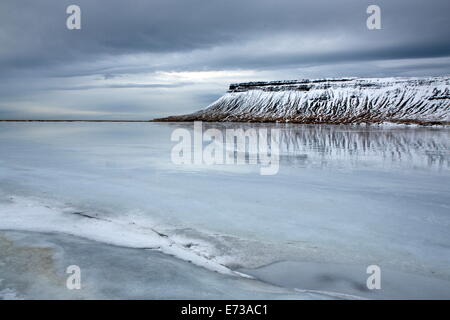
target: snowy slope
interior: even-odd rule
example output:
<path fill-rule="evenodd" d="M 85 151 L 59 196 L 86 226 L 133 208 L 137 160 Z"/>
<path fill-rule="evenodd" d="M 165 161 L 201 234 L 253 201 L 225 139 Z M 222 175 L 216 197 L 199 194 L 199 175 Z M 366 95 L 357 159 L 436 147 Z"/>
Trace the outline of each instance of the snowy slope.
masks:
<path fill-rule="evenodd" d="M 230 85 L 229 91 L 223 96 L 205 109 L 189 115 L 166 117 L 157 121 L 221 121 L 323 123 L 395 122 L 402 123 L 437 124 L 450 124 L 450 77 L 437 77 L 435 78 L 361 78 L 306 80 L 240 83 Z"/>

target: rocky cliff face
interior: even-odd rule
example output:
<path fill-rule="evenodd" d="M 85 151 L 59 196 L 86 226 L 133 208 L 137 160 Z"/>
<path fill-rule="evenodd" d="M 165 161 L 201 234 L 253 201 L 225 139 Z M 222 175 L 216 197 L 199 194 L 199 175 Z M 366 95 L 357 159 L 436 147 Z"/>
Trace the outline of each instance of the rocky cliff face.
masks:
<path fill-rule="evenodd" d="M 218 121 L 241 122 L 282 122 L 305 123 L 375 123 L 384 122 L 450 125 L 450 77 L 438 77 L 434 78 L 369 78 L 333 79 L 280 81 L 231 84 L 226 94 L 205 109 L 189 115 L 175 116 L 160 119 L 156 121 Z"/>

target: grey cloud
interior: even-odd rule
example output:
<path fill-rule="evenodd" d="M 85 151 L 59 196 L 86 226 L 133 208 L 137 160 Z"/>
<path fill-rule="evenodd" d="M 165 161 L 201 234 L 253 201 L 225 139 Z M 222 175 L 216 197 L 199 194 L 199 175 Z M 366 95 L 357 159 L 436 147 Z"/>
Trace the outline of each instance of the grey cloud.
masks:
<path fill-rule="evenodd" d="M 368 31 L 365 26 L 367 1 L 343 0 L 338 1 L 250 0 L 244 1 L 226 0 L 135 0 L 127 1 L 117 0 L 101 1 L 79 0 L 75 1 L 82 9 L 82 30 L 70 31 L 65 28 L 65 8 L 74 1 L 30 0 L 21 1 L 7 0 L 0 5 L 0 20 L 8 48 L 0 53 L 2 68 L 24 69 L 69 63 L 75 64 L 80 61 L 100 59 L 105 56 L 139 53 L 155 53 L 184 52 L 196 49 L 203 49 L 226 43 L 235 43 L 238 47 L 245 40 L 264 37 L 269 34 L 285 32 L 316 36 L 318 41 L 323 37 L 346 35 L 353 40 L 349 45 L 347 54 L 354 52 L 356 58 L 369 57 L 366 48 L 378 48 L 377 53 L 389 58 L 404 57 L 415 51 L 417 56 L 450 55 L 448 35 L 450 24 L 447 15 L 450 5 L 447 0 L 433 1 L 432 5 L 422 0 L 377 1 L 382 9 L 383 31 Z M 401 50 L 392 46 L 403 46 L 413 50 Z M 282 59 L 272 59 L 272 63 L 279 64 Z M 214 64 L 206 67 L 221 67 Z M 267 66 L 266 62 L 258 67 Z"/>
<path fill-rule="evenodd" d="M 103 89 L 109 89 L 107 88 L 116 89 L 122 89 L 139 88 L 146 89 L 159 88 L 157 89 L 164 88 L 175 88 L 182 87 L 193 83 L 183 82 L 183 83 L 165 84 L 137 84 L 131 83 L 115 84 L 93 85 L 77 86 L 55 87 L 50 87 L 45 90 L 66 90 L 75 91 L 80 90 Z"/>

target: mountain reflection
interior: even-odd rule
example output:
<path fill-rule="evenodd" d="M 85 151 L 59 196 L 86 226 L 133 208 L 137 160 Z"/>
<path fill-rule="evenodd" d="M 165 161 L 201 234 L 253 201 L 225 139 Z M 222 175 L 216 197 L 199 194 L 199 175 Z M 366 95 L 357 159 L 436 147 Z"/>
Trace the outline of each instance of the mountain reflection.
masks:
<path fill-rule="evenodd" d="M 216 129 L 221 130 L 224 137 L 227 129 L 241 129 L 245 130 L 252 129 L 278 129 L 280 134 L 279 142 L 280 158 L 280 165 L 316 167 L 348 167 L 393 166 L 417 168 L 432 168 L 440 170 L 450 169 L 450 128 L 385 126 L 312 125 L 249 123 L 207 123 L 203 122 L 203 132 L 209 129 Z M 192 123 L 171 123 L 170 125 L 192 129 Z M 247 150 L 245 145 L 240 145 L 238 140 L 237 150 Z M 233 151 L 227 147 L 227 152 Z"/>

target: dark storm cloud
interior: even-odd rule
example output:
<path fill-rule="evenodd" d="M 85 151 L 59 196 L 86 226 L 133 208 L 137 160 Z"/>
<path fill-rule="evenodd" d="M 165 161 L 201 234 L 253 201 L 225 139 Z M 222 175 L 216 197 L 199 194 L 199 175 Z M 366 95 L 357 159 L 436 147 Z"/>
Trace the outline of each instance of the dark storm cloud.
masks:
<path fill-rule="evenodd" d="M 331 66 L 352 63 L 359 66 L 352 69 L 355 75 L 371 75 L 370 63 L 374 61 L 450 57 L 450 22 L 448 15 L 450 4 L 448 0 L 427 1 L 423 0 L 172 0 L 68 0 L 2 0 L 0 6 L 0 80 L 9 82 L 0 88 L 0 107 L 14 103 L 14 96 L 19 101 L 32 92 L 55 89 L 55 77 L 62 79 L 57 87 L 64 90 L 140 88 L 145 89 L 169 89 L 180 90 L 186 80 L 175 83 L 130 83 L 128 79 L 121 80 L 121 75 L 150 74 L 165 71 L 243 70 L 264 71 L 314 67 L 322 69 L 314 74 L 330 77 Z M 445 62 L 440 69 L 433 65 L 432 70 L 419 63 L 412 63 L 415 69 L 400 66 L 376 71 L 377 75 L 394 75 L 427 72 L 450 73 L 449 65 Z M 366 9 L 369 4 L 378 4 L 382 11 L 382 30 L 371 31 L 366 28 Z M 82 30 L 69 31 L 65 26 L 67 16 L 66 9 L 69 4 L 80 5 L 82 14 Z M 194 96 L 216 96 L 204 90 Z M 85 83 L 85 77 L 98 76 L 98 80 Z M 107 84 L 101 81 L 116 81 Z"/>
<path fill-rule="evenodd" d="M 216 0 L 117 0 L 101 1 L 81 0 L 59 1 L 51 0 L 27 1 L 5 0 L 0 6 L 0 15 L 2 48 L 0 55 L 1 68 L 7 70 L 11 68 L 28 70 L 36 67 L 72 63 L 122 54 L 183 52 L 229 43 L 238 46 L 245 40 L 262 38 L 266 35 L 288 32 L 316 38 L 347 36 L 342 46 L 349 42 L 343 53 L 332 47 L 317 57 L 317 62 L 330 62 L 343 59 L 404 58 L 412 54 L 417 57 L 441 56 L 450 54 L 450 41 L 448 35 L 450 24 L 447 16 L 450 9 L 450 2 L 445 0 L 429 2 L 422 0 L 370 1 L 351 0 L 328 1 L 260 0 L 256 1 Z M 368 31 L 365 25 L 367 4 L 376 2 L 382 9 L 383 31 Z M 78 4 L 82 10 L 82 31 L 70 31 L 65 28 L 65 8 L 70 4 Z M 222 60 L 232 67 L 244 67 L 253 60 L 250 53 L 246 56 L 234 57 L 234 61 L 211 57 L 212 63 L 205 62 L 205 67 L 218 68 Z M 269 55 L 266 60 L 256 58 L 251 66 L 263 68 L 271 65 L 290 64 L 289 53 L 279 52 L 279 58 Z M 306 56 L 307 63 L 315 61 L 312 57 Z M 185 61 L 188 68 L 190 61 Z"/>

